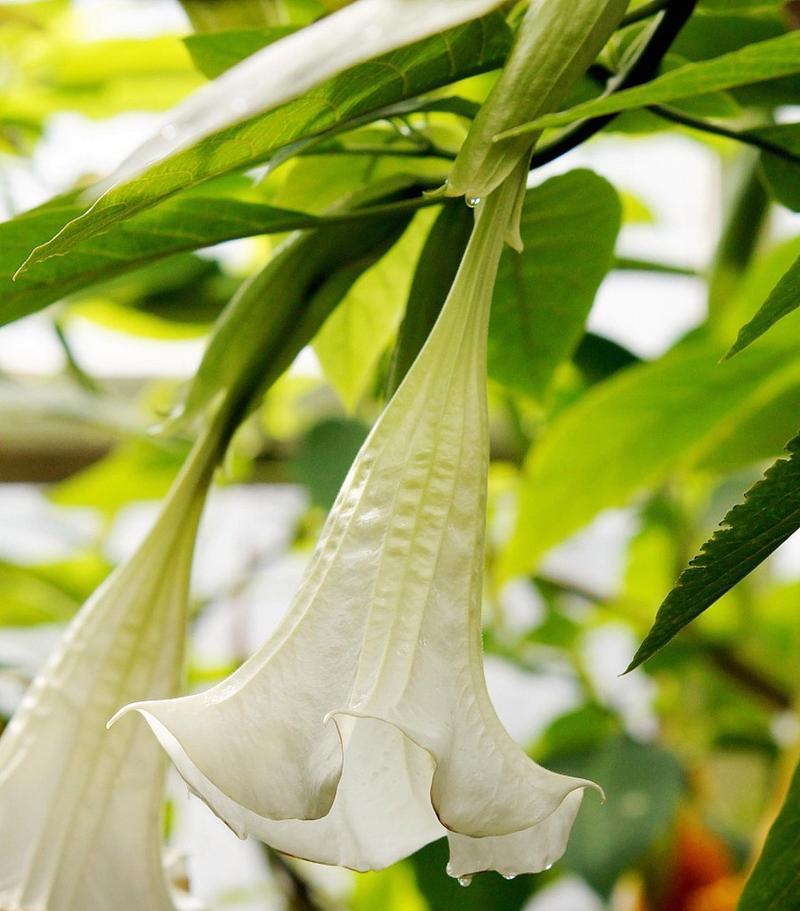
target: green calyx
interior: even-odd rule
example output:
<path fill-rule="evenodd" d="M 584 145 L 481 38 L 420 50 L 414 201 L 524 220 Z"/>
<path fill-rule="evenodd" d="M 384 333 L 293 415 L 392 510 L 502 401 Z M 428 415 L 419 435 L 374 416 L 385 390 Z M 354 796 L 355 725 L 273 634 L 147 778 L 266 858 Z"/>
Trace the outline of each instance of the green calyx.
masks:
<path fill-rule="evenodd" d="M 447 181 L 446 194 L 479 200 L 494 190 L 511 172 L 520 159 L 528 154 L 540 135 L 534 134 L 495 141 L 497 135 L 523 119 L 529 120 L 556 109 L 593 61 L 622 20 L 629 0 L 532 0 L 520 28 L 516 43 L 505 67 L 489 97 L 476 118 Z"/>

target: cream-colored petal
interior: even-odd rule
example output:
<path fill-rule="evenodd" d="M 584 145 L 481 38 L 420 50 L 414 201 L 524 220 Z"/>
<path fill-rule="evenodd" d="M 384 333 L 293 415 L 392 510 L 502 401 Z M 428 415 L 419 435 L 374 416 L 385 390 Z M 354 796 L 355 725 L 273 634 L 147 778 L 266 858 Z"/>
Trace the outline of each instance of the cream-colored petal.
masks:
<path fill-rule="evenodd" d="M 467 877 L 483 871 L 494 870 L 509 878 L 526 873 L 538 873 L 550 868 L 564 854 L 572 826 L 581 804 L 583 791 L 578 790 L 570 793 L 553 813 L 531 828 L 508 835 L 475 838 L 453 833 L 449 833 L 450 859 L 447 872 L 454 877 Z"/>
<path fill-rule="evenodd" d="M 0 741 L 0 908 L 9 911 L 34 908 L 49 911 L 151 911 L 172 911 L 173 905 L 162 868 L 160 822 L 165 764 L 157 746 L 130 720 L 110 733 L 105 729 L 108 716 L 132 698 L 169 695 L 177 689 L 185 631 L 187 591 L 195 532 L 210 472 L 209 445 L 199 445 L 158 522 L 133 557 L 110 576 L 71 623 L 58 650 L 32 685 Z"/>
<path fill-rule="evenodd" d="M 526 870 L 545 866 L 554 841 L 567 831 L 585 781 L 549 773 L 532 762 L 501 726 L 486 692 L 481 655 L 481 609 L 488 442 L 485 359 L 489 306 L 503 238 L 527 172 L 521 165 L 512 179 L 480 206 L 477 225 L 447 303 L 423 351 L 371 432 L 340 491 L 296 599 L 277 633 L 230 678 L 205 693 L 181 699 L 136 704 L 191 787 L 237 832 L 253 834 L 277 848 L 307 859 L 365 869 L 380 867 L 432 839 L 442 826 L 472 842 L 480 842 L 496 863 L 505 844 L 515 858 L 530 849 Z"/>
<path fill-rule="evenodd" d="M 140 711 L 192 791 L 202 797 L 212 810 L 240 836 L 253 835 L 284 853 L 326 864 L 343 866 L 357 871 L 376 870 L 386 867 L 445 834 L 430 805 L 430 790 L 433 768 L 431 757 L 391 726 L 377 720 L 346 718 L 339 720 L 344 752 L 342 775 L 330 813 L 321 818 L 275 820 L 259 815 L 250 808 L 233 800 L 199 770 L 174 734 L 146 707 Z M 391 832 L 387 831 L 386 819 L 391 819 Z"/>

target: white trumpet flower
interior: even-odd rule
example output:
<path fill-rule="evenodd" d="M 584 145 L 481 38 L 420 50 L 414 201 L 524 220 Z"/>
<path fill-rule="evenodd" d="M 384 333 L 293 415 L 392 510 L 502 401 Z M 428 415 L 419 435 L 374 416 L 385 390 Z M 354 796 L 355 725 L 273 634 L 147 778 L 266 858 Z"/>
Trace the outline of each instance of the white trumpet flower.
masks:
<path fill-rule="evenodd" d="M 28 691 L 0 741 L 0 907 L 5 911 L 170 911 L 176 907 L 162 865 L 161 828 L 165 759 L 157 744 L 134 724 L 126 723 L 109 732 L 105 728 L 110 715 L 133 698 L 169 697 L 178 691 L 186 621 L 188 585 L 196 528 L 219 447 L 219 426 L 212 426 L 193 450 L 154 527 L 130 559 L 118 568 L 86 603 L 68 629 L 59 648 Z"/>
<path fill-rule="evenodd" d="M 482 664 L 481 615 L 488 446 L 486 386 L 486 336 L 492 290 L 506 226 L 513 213 L 526 173 L 521 167 L 479 207 L 477 225 L 446 305 L 420 356 L 373 429 L 346 478 L 294 603 L 274 636 L 232 676 L 206 692 L 173 700 L 140 702 L 121 711 L 140 711 L 192 790 L 241 837 L 251 834 L 287 854 L 362 871 L 385 867 L 445 833 L 450 838 L 450 873 L 466 883 L 471 874 L 493 868 L 507 876 L 544 870 L 562 854 L 587 781 L 554 774 L 534 764 L 503 728 L 487 694 Z"/>

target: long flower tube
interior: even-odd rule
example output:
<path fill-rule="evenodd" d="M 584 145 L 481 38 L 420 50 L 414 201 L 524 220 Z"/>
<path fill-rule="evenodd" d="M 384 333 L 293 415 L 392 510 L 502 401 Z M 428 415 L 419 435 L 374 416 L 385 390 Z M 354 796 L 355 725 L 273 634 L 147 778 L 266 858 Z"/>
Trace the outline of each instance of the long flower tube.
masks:
<path fill-rule="evenodd" d="M 28 691 L 0 741 L 0 908 L 7 911 L 171 911 L 176 906 L 161 863 L 161 812 L 166 764 L 159 748 L 135 725 L 127 723 L 110 732 L 105 729 L 109 715 L 132 698 L 165 697 L 178 692 L 186 623 L 188 586 L 196 529 L 220 447 L 221 427 L 218 420 L 199 438 L 155 524 L 132 557 L 119 567 L 86 603 L 67 630 L 62 643 Z"/>
<path fill-rule="evenodd" d="M 505 231 L 525 184 L 524 161 L 501 187 L 479 206 L 476 226 L 443 312 L 418 358 L 372 430 L 341 489 L 294 602 L 276 633 L 232 676 L 206 692 L 173 700 L 137 702 L 117 715 L 139 710 L 191 788 L 240 836 L 253 835 L 287 854 L 358 870 L 381 869 L 445 833 L 450 838 L 450 873 L 466 882 L 471 874 L 492 868 L 508 876 L 547 869 L 563 851 L 587 781 L 554 774 L 534 764 L 504 730 L 488 697 L 482 666 L 481 625 L 488 442 L 486 386 L 486 336 L 492 291 Z"/>

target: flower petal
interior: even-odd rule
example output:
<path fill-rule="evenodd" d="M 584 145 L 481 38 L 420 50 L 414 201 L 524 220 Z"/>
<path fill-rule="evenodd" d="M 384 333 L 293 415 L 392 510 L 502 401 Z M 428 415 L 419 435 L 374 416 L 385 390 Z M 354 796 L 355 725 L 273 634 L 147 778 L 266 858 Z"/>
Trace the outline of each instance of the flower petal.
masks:
<path fill-rule="evenodd" d="M 474 838 L 453 833 L 449 833 L 450 857 L 448 871 L 451 876 L 458 878 L 493 869 L 509 878 L 524 873 L 538 873 L 550 868 L 564 853 L 572 826 L 582 801 L 583 791 L 577 790 L 570 793 L 553 813 L 531 828 L 508 835 Z"/>

